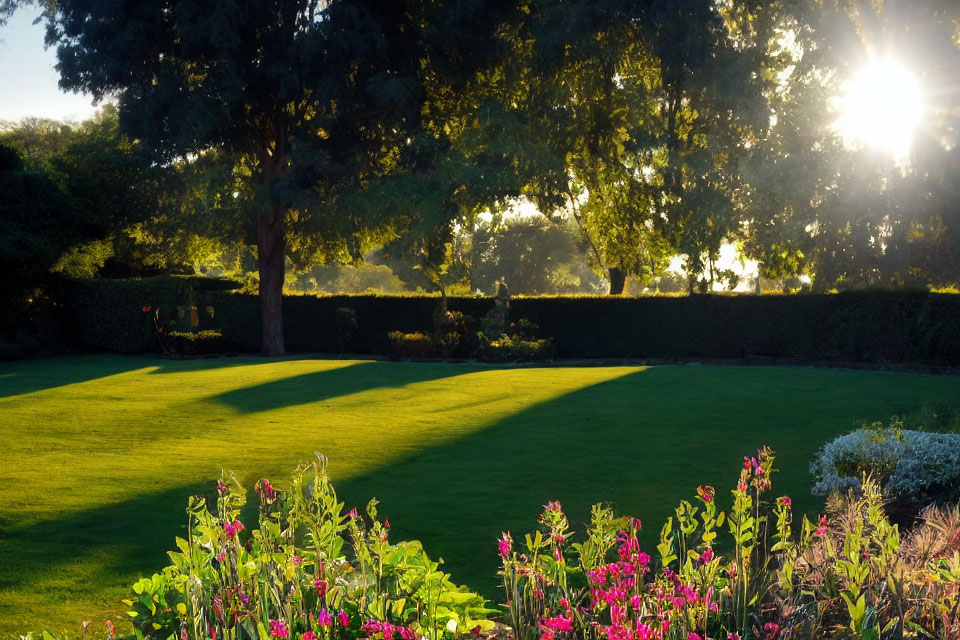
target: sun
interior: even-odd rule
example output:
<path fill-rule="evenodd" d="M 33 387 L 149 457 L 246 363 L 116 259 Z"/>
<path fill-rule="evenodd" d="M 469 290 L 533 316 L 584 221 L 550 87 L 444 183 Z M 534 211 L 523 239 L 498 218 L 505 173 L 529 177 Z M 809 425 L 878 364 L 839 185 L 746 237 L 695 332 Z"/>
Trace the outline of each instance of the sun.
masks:
<path fill-rule="evenodd" d="M 840 118 L 837 123 L 837 129 L 848 145 L 867 147 L 890 154 L 895 160 L 903 161 L 909 154 L 915 133 L 924 116 L 924 102 L 918 78 L 909 68 L 893 59 L 873 59 L 848 82 L 839 101 Z"/>

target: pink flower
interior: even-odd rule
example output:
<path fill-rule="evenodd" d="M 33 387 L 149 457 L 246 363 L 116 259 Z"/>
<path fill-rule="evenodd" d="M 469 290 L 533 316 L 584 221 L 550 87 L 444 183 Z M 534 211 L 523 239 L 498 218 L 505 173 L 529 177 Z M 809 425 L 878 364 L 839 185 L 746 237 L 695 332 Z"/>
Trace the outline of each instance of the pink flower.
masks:
<path fill-rule="evenodd" d="M 698 495 L 703 502 L 708 503 L 712 503 L 714 499 L 715 491 L 714 487 L 710 486 L 700 486 L 697 490 Z"/>
<path fill-rule="evenodd" d="M 239 533 L 244 530 L 244 526 L 242 524 L 238 519 L 232 522 L 224 522 L 223 527 L 228 539 L 235 537 Z"/>
<path fill-rule="evenodd" d="M 502 537 L 498 542 L 498 547 L 500 556 L 504 559 L 506 559 L 510 553 L 512 549 L 512 538 L 508 532 L 503 532 Z"/>
<path fill-rule="evenodd" d="M 352 519 L 359 519 L 360 517 L 358 511 L 356 507 L 354 507 L 348 514 L 347 518 L 348 517 Z"/>
<path fill-rule="evenodd" d="M 385 529 L 390 529 L 390 524 L 389 519 L 387 519 L 384 521 L 384 525 L 383 525 Z"/>
<path fill-rule="evenodd" d="M 698 634 L 694 632 L 690 632 L 687 637 L 687 640 L 702 640 L 702 637 Z"/>
<path fill-rule="evenodd" d="M 562 511 L 561 503 L 558 501 L 549 501 L 547 505 L 544 505 L 544 510 L 547 512 L 558 512 Z"/>
<path fill-rule="evenodd" d="M 561 598 L 560 603 L 562 608 L 566 609 L 565 610 L 570 608 L 569 603 L 569 601 L 565 598 Z"/>
<path fill-rule="evenodd" d="M 779 625 L 773 622 L 769 622 L 764 625 L 764 631 L 768 640 L 774 640 L 778 636 L 780 629 Z"/>
<path fill-rule="evenodd" d="M 712 548 L 709 547 L 704 550 L 700 556 L 700 561 L 705 564 L 711 562 L 714 557 L 714 552 L 713 554 Z"/>
<path fill-rule="evenodd" d="M 787 496 L 783 496 L 783 497 L 778 498 L 778 504 L 781 506 L 786 507 L 791 506 L 792 502 L 791 498 Z"/>
<path fill-rule="evenodd" d="M 312 631 L 307 631 L 302 634 L 301 639 L 302 640 L 316 640 L 316 634 Z"/>
<path fill-rule="evenodd" d="M 814 534 L 821 537 L 827 534 L 827 521 L 826 516 L 821 516 L 819 521 L 819 525 Z"/>
<path fill-rule="evenodd" d="M 541 618 L 540 623 L 541 629 L 548 629 L 556 631 L 573 631 L 572 623 L 567 618 L 560 616 L 553 618 Z"/>
<path fill-rule="evenodd" d="M 270 627 L 270 636 L 274 638 L 286 639 L 289 638 L 289 632 L 282 621 L 272 619 L 269 621 Z"/>
<path fill-rule="evenodd" d="M 275 490 L 269 480 L 264 478 L 259 481 L 256 486 L 256 492 L 262 494 L 264 498 L 271 502 L 275 497 Z"/>
<path fill-rule="evenodd" d="M 317 622 L 320 626 L 324 627 L 328 627 L 332 625 L 332 618 L 329 612 L 325 609 L 321 609 L 317 616 Z"/>
<path fill-rule="evenodd" d="M 319 579 L 314 580 L 314 585 L 317 591 L 318 597 L 323 597 L 326 592 L 327 588 L 327 584 L 325 580 Z"/>
<path fill-rule="evenodd" d="M 186 626 L 181 626 L 181 632 L 180 634 L 181 640 L 189 640 L 189 637 L 187 631 Z"/>
<path fill-rule="evenodd" d="M 726 640 L 741 640 L 741 638 L 738 633 L 728 633 L 728 639 Z"/>
<path fill-rule="evenodd" d="M 303 560 L 301 557 L 294 555 L 290 558 L 293 564 L 298 566 L 302 564 Z"/>
<path fill-rule="evenodd" d="M 340 611 L 338 615 L 339 620 L 340 624 L 344 627 L 348 627 L 350 622 L 349 615 L 344 611 Z"/>
<path fill-rule="evenodd" d="M 219 493 L 224 494 L 228 493 L 228 488 L 224 485 L 223 485 L 221 481 L 217 480 L 217 486 Z"/>

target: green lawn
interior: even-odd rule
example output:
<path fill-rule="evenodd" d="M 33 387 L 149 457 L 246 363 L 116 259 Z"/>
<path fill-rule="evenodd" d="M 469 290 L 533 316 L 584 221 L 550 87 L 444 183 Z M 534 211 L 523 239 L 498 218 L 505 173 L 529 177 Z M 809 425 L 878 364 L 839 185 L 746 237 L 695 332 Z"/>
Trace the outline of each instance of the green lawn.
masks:
<path fill-rule="evenodd" d="M 546 500 L 561 499 L 575 523 L 584 521 L 590 504 L 604 499 L 643 519 L 651 537 L 680 498 L 692 495 L 697 484 L 715 484 L 723 495 L 734 481 L 743 456 L 765 442 L 779 452 L 774 492 L 791 495 L 797 508 L 814 513 L 821 504 L 810 496 L 807 464 L 816 447 L 861 419 L 875 420 L 934 401 L 960 402 L 960 377 L 793 368 L 697 366 L 546 368 L 291 359 L 276 361 L 247 358 L 175 362 L 146 357 L 86 356 L 0 364 L 0 638 L 39 628 L 76 631 L 81 620 L 99 621 L 123 611 L 120 599 L 137 576 L 160 569 L 176 535 L 184 533 L 186 496 L 209 489 L 222 468 L 234 470 L 248 487 L 260 475 L 283 481 L 295 465 L 318 449 L 330 457 L 332 474 L 349 507 L 377 496 L 396 536 L 422 539 L 431 554 L 443 557 L 453 577 L 495 597 L 496 539 L 501 530 L 528 531 Z"/>

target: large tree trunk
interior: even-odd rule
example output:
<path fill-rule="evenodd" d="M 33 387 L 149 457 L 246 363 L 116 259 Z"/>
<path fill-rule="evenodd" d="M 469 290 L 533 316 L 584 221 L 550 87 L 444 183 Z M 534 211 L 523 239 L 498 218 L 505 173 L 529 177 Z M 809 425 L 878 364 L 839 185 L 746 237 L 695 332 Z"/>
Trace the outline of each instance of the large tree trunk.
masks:
<path fill-rule="evenodd" d="M 271 203 L 269 213 L 258 218 L 258 256 L 260 281 L 259 285 L 262 325 L 262 354 L 266 356 L 279 356 L 285 353 L 282 312 L 282 291 L 284 279 L 285 257 L 285 240 L 283 226 L 283 214 L 275 203 Z"/>
<path fill-rule="evenodd" d="M 609 281 L 610 285 L 609 291 L 609 295 L 618 295 L 622 294 L 625 286 L 626 274 L 620 267 L 610 267 L 608 270 Z"/>

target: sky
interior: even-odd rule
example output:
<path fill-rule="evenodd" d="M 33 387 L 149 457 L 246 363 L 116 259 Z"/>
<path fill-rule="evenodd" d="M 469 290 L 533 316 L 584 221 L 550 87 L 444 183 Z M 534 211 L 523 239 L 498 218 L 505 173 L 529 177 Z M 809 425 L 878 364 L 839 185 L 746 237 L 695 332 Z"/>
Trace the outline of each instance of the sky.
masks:
<path fill-rule="evenodd" d="M 58 87 L 59 76 L 54 67 L 56 60 L 55 49 L 44 49 L 44 28 L 42 24 L 32 24 L 39 14 L 39 7 L 27 7 L 17 11 L 4 26 L 0 27 L 0 120 L 15 121 L 27 116 L 80 121 L 92 115 L 96 109 L 92 104 L 92 98 L 86 95 L 62 92 Z"/>

